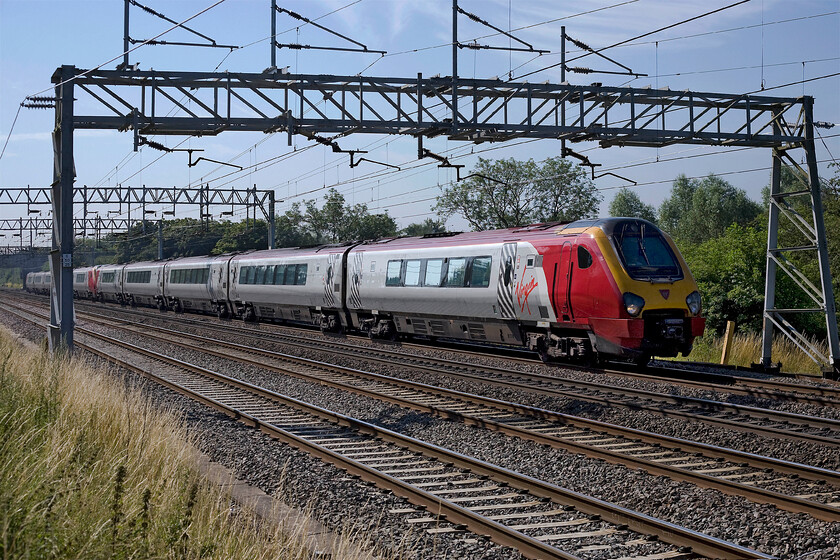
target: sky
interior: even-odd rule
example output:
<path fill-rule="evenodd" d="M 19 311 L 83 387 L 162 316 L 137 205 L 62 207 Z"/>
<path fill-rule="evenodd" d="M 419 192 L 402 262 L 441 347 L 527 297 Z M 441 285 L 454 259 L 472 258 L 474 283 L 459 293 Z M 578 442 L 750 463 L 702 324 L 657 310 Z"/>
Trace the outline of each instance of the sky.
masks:
<path fill-rule="evenodd" d="M 296 202 L 320 198 L 333 186 L 351 203 L 365 203 L 372 212 L 388 211 L 400 227 L 435 216 L 432 209 L 440 188 L 455 179 L 453 169 L 441 169 L 429 158 L 418 162 L 415 138 L 355 134 L 340 141 L 342 148 L 369 150 L 365 157 L 401 167 L 401 171 L 365 162 L 351 169 L 347 154 L 337 154 L 298 135 L 290 148 L 285 134 L 225 132 L 215 137 L 155 137 L 165 145 L 205 150 L 199 155 L 245 167 L 245 172 L 207 162 L 189 168 L 185 152 L 167 154 L 145 147 L 135 153 L 131 132 L 79 130 L 75 135 L 76 185 L 198 186 L 274 189 L 280 214 Z M 817 152 L 822 177 L 834 174 L 826 165 L 840 158 L 840 0 L 753 0 L 603 52 L 644 77 L 609 74 L 567 75 L 570 83 L 660 88 L 737 94 L 765 90 L 768 96 L 814 96 L 814 120 L 837 124 L 833 129 L 818 129 Z M 123 0 L 0 0 L 0 148 L 9 139 L 0 163 L 0 187 L 49 186 L 52 179 L 53 110 L 18 109 L 25 96 L 51 89 L 50 76 L 64 63 L 81 68 L 114 68 L 123 54 Z M 458 50 L 459 76 L 560 83 L 559 68 L 543 69 L 560 61 L 560 27 L 565 24 L 567 34 L 597 49 L 733 4 L 737 0 L 577 0 L 459 0 L 460 7 L 550 53 L 542 56 L 498 50 Z M 293 73 L 405 77 L 451 75 L 452 0 L 278 0 L 278 4 L 386 55 L 310 50 L 276 50 L 277 64 Z M 220 44 L 241 46 L 236 50 L 173 46 L 142 46 L 129 55 L 143 70 L 225 71 L 260 72 L 270 65 L 270 0 L 205 0 L 144 0 L 140 3 L 178 22 L 214 6 L 186 24 Z M 679 173 L 695 178 L 717 173 L 756 200 L 769 180 L 771 154 L 768 149 L 739 150 L 677 145 L 664 148 L 600 148 L 593 142 L 573 146 L 601 166 L 638 184 L 607 175 L 594 181 L 603 197 L 601 216 L 619 188 L 629 186 L 647 203 L 657 205 L 669 194 L 672 182 Z M 425 147 L 437 153 L 452 153 L 452 161 L 470 168 L 481 158 L 543 159 L 559 155 L 560 143 L 554 139 L 474 145 L 440 138 L 426 141 Z M 278 42 L 325 46 L 353 46 L 339 38 L 283 14 L 277 14 Z M 458 18 L 458 41 L 508 47 L 509 39 L 462 16 Z M 129 32 L 134 39 L 150 39 L 173 26 L 132 5 Z M 197 37 L 177 28 L 160 38 L 169 41 L 197 41 Z M 0 219 L 27 216 L 26 207 L 0 206 Z M 609 62 L 592 57 L 576 62 L 598 70 L 616 70 Z M 177 217 L 197 217 L 198 207 L 177 208 Z M 447 223 L 450 229 L 468 229 L 464 220 L 453 216 Z M 0 245 L 17 244 L 9 232 L 0 232 Z M 90 207 L 103 216 L 117 207 Z M 581 54 L 575 46 L 568 46 L 569 57 Z M 44 234 L 36 244 L 48 244 Z"/>

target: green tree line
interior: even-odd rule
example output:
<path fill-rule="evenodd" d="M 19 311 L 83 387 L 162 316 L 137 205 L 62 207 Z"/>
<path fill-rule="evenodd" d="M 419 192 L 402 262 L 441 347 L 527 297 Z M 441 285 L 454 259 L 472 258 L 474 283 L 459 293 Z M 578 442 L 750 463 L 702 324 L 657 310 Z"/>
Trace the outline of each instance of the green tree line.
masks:
<path fill-rule="evenodd" d="M 445 231 L 444 220 L 430 218 L 399 230 L 394 219 L 386 213 L 371 213 L 365 204 L 347 204 L 342 194 L 331 188 L 320 205 L 314 200 L 294 204 L 290 209 L 275 218 L 275 247 L 309 246 L 357 240 L 363 240 L 402 235 L 420 235 Z M 241 221 L 205 221 L 193 218 L 164 220 L 162 228 L 164 258 L 174 258 L 218 254 L 268 248 L 268 222 L 261 219 Z M 156 221 L 137 222 L 132 224 L 128 231 L 102 235 L 99 239 L 83 238 L 76 241 L 76 266 L 116 262 L 124 262 L 156 259 L 158 254 L 158 225 Z"/>

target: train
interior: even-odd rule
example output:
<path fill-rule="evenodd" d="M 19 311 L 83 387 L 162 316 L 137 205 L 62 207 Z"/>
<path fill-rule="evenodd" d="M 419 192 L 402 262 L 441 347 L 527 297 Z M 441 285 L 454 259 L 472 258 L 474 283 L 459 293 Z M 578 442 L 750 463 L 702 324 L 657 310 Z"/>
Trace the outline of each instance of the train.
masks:
<path fill-rule="evenodd" d="M 98 266 L 73 269 L 75 297 L 127 305 L 156 307 L 162 311 L 193 312 L 252 321 L 286 322 L 313 325 L 330 332 L 354 331 L 385 339 L 407 338 L 446 339 L 529 348 L 545 361 L 611 359 L 646 363 L 652 356 L 673 357 L 690 353 L 695 338 L 702 335 L 706 326 L 697 285 L 673 240 L 652 223 L 638 218 L 600 218 L 561 223 L 545 223 L 490 231 L 387 238 L 371 241 Z M 43 292 L 50 273 L 31 273 L 26 289 Z"/>

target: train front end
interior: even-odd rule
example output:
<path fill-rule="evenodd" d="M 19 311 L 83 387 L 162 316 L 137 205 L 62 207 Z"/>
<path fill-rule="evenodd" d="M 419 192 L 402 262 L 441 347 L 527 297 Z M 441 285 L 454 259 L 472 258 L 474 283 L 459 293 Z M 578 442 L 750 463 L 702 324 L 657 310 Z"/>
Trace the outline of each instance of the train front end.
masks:
<path fill-rule="evenodd" d="M 594 336 L 594 344 L 599 353 L 615 355 L 645 363 L 651 356 L 674 357 L 681 353 L 685 356 L 690 352 L 695 338 L 703 334 L 706 320 L 701 317 L 701 297 L 696 283 L 673 241 L 652 223 L 641 219 L 629 218 L 611 218 L 601 221 L 599 229 L 603 235 L 596 235 L 596 241 L 612 276 L 618 302 L 619 312 L 617 317 L 603 318 L 591 317 L 589 322 Z"/>

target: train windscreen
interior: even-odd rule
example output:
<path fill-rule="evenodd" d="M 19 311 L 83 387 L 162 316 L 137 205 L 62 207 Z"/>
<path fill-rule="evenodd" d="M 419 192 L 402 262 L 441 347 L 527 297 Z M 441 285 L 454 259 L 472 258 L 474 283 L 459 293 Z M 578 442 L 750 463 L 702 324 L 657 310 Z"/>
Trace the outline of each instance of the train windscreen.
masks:
<path fill-rule="evenodd" d="M 662 234 L 655 226 L 641 221 L 624 221 L 618 223 L 613 230 L 612 235 L 614 243 L 621 261 L 631 278 L 638 280 L 661 280 L 674 281 L 683 277 L 680 265 L 670 246 Z"/>

